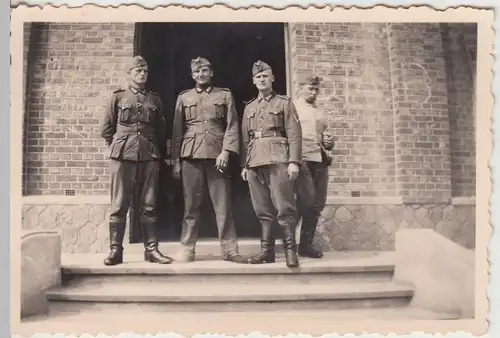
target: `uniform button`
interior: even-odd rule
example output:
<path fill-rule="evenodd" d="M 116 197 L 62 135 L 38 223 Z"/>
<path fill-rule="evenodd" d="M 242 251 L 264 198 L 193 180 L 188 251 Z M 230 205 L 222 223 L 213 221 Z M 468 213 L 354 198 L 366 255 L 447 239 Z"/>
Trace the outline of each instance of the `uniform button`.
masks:
<path fill-rule="evenodd" d="M 209 131 L 205 131 L 206 135 L 208 132 Z"/>
<path fill-rule="evenodd" d="M 137 132 L 138 135 L 140 135 L 140 132 Z"/>
<path fill-rule="evenodd" d="M 137 122 L 138 125 L 140 125 L 140 122 Z"/>

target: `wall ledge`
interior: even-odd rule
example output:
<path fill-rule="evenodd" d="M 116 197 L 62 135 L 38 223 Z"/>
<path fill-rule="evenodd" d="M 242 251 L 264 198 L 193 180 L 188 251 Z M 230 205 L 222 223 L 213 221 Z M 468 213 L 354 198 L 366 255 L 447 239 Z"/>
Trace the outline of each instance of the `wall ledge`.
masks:
<path fill-rule="evenodd" d="M 79 205 L 83 204 L 102 205 L 106 205 L 110 204 L 110 197 L 106 195 L 93 195 L 71 196 L 43 195 L 39 195 L 35 196 L 22 196 L 22 205 Z M 407 202 L 401 197 L 356 197 L 330 196 L 327 199 L 327 205 L 399 205 L 407 203 L 410 204 L 420 204 Z M 475 197 L 454 197 L 447 201 L 432 202 L 424 203 L 427 204 L 441 204 L 464 205 L 475 205 Z"/>
<path fill-rule="evenodd" d="M 475 196 L 468 196 L 466 197 L 453 197 L 451 200 L 451 204 L 454 205 L 474 205 L 476 204 L 476 200 Z"/>
<path fill-rule="evenodd" d="M 398 205 L 403 203 L 402 197 L 360 197 L 328 196 L 327 199 L 327 205 Z"/>
<path fill-rule="evenodd" d="M 45 195 L 39 195 L 35 196 L 23 196 L 21 200 L 23 205 L 80 205 L 84 204 L 101 205 L 106 205 L 110 204 L 110 196 L 106 195 L 83 195 L 79 196 Z"/>

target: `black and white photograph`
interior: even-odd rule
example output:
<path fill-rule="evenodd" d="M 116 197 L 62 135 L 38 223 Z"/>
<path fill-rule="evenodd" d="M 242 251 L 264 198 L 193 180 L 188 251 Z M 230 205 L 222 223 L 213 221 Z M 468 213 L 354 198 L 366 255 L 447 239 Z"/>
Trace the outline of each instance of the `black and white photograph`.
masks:
<path fill-rule="evenodd" d="M 206 9 L 204 18 L 182 6 L 162 12 L 118 8 L 106 19 L 106 8 L 54 8 L 42 12 L 29 7 L 12 16 L 16 51 L 12 58 L 13 76 L 18 82 L 15 97 L 19 133 L 11 136 L 19 143 L 19 169 L 11 174 L 19 176 L 19 219 L 11 221 L 19 232 L 19 305 L 20 329 L 36 332 L 106 333 L 99 323 L 113 323 L 114 332 L 236 333 L 265 332 L 271 334 L 340 332 L 340 326 L 328 327 L 331 322 L 351 324 L 351 333 L 383 333 L 362 325 L 365 320 L 395 333 L 397 323 L 415 321 L 422 324 L 407 327 L 406 335 L 429 323 L 460 326 L 463 320 L 486 326 L 487 247 L 489 234 L 490 154 L 492 97 L 477 92 L 491 93 L 492 15 L 470 9 L 442 12 L 415 8 L 415 18 L 380 8 L 357 21 L 344 14 L 305 10 L 299 15 L 261 10 L 249 17 L 225 7 Z"/>

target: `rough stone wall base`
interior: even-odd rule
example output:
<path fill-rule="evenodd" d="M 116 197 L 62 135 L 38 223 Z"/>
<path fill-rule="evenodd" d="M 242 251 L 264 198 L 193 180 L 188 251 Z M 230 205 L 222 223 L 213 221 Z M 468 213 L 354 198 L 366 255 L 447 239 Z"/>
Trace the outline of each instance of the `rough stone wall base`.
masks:
<path fill-rule="evenodd" d="M 317 230 L 315 243 L 325 251 L 346 250 L 394 250 L 395 233 L 402 229 L 431 229 L 459 244 L 467 248 L 474 248 L 475 242 L 475 205 L 432 204 L 374 205 L 353 204 L 351 205 L 328 205 L 323 212 Z"/>
<path fill-rule="evenodd" d="M 467 248 L 473 248 L 475 240 L 475 205 L 401 205 L 385 204 L 381 205 L 361 204 L 331 204 L 326 207 L 320 220 L 314 244 L 326 251 L 349 250 L 394 250 L 395 233 L 401 229 L 432 229 L 455 242 Z M 107 223 L 109 211 L 109 204 L 79 204 L 75 205 L 57 204 L 24 204 L 22 212 L 22 229 L 27 230 L 58 230 L 62 236 L 62 253 L 101 253 L 108 251 L 108 228 Z"/>

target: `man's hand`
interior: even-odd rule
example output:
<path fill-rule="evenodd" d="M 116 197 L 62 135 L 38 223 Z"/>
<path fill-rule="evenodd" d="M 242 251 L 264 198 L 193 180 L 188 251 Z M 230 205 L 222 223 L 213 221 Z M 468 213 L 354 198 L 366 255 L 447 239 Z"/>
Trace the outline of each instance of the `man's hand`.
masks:
<path fill-rule="evenodd" d="M 298 177 L 299 169 L 299 165 L 296 163 L 289 163 L 287 170 L 289 177 L 290 180 L 293 181 Z"/>
<path fill-rule="evenodd" d="M 247 176 L 248 170 L 247 168 L 243 168 L 241 172 L 241 178 L 245 181 L 247 181 Z"/>
<path fill-rule="evenodd" d="M 334 139 L 332 135 L 325 133 L 323 135 L 323 139 L 322 143 L 325 148 L 325 149 L 329 150 L 333 148 L 334 144 Z"/>
<path fill-rule="evenodd" d="M 173 173 L 173 177 L 176 179 L 180 179 L 181 173 L 181 164 L 179 159 L 175 159 L 177 160 L 174 160 Z"/>
<path fill-rule="evenodd" d="M 223 150 L 218 156 L 216 160 L 216 167 L 220 172 L 224 172 L 227 167 L 229 158 L 229 153 L 227 150 Z"/>

